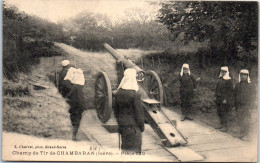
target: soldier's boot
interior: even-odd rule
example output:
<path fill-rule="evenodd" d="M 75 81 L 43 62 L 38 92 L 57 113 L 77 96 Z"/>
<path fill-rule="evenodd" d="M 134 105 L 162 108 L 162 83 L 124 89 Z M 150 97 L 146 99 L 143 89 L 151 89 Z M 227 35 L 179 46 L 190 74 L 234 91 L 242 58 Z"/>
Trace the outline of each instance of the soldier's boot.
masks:
<path fill-rule="evenodd" d="M 220 125 L 219 125 L 214 128 L 216 129 L 220 129 L 224 128 Z"/>
<path fill-rule="evenodd" d="M 184 121 L 186 117 L 187 116 L 183 115 L 181 117 L 181 121 Z"/>
<path fill-rule="evenodd" d="M 194 120 L 193 119 L 191 115 L 190 110 L 187 109 L 186 114 L 186 119 L 190 120 Z"/>
<path fill-rule="evenodd" d="M 226 128 L 225 126 L 221 128 L 220 131 L 225 132 L 227 132 L 227 126 Z"/>
<path fill-rule="evenodd" d="M 222 122 L 222 126 L 221 124 L 222 128 L 220 128 L 220 131 L 225 132 L 227 132 L 227 122 L 223 121 L 225 122 Z"/>
<path fill-rule="evenodd" d="M 78 129 L 75 129 L 74 127 L 73 132 L 72 140 L 75 141 L 78 139 L 76 137 Z"/>
<path fill-rule="evenodd" d="M 189 115 L 185 117 L 187 118 L 186 119 L 193 121 L 192 120 L 194 119 Z"/>
<path fill-rule="evenodd" d="M 241 140 L 244 141 L 249 141 L 249 138 L 246 136 L 242 136 L 238 138 Z"/>
<path fill-rule="evenodd" d="M 186 117 L 186 109 L 184 108 L 182 108 L 182 112 L 181 121 L 184 121 Z"/>

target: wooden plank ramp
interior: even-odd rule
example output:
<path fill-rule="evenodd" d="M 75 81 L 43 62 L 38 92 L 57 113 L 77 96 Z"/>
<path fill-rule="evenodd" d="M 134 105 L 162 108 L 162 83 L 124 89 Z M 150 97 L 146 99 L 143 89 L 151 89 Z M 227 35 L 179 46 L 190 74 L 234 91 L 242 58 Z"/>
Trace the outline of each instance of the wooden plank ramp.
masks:
<path fill-rule="evenodd" d="M 200 154 L 206 158 L 202 161 L 211 162 L 209 161 L 220 162 L 257 162 L 257 142 L 252 141 L 250 142 L 246 142 L 232 136 L 224 132 L 217 130 L 212 127 L 200 122 L 196 121 L 197 120 L 191 121 L 187 120 L 183 121 L 180 121 L 181 115 L 173 111 L 175 108 L 167 108 L 163 107 L 162 109 L 169 118 L 177 121 L 177 126 L 180 132 L 187 138 L 188 142 L 187 147 Z"/>
<path fill-rule="evenodd" d="M 172 111 L 174 108 L 161 108 L 170 120 L 176 120 L 178 129 L 188 140 L 188 144 L 184 146 L 179 147 L 169 148 L 164 147 L 160 139 L 153 130 L 147 123 L 145 126 L 145 130 L 142 136 L 142 151 L 146 153 L 144 157 L 155 156 L 158 159 L 153 161 L 170 161 L 174 162 L 183 161 L 253 161 L 257 159 L 257 149 L 252 151 L 252 145 L 249 144 L 231 136 L 225 133 L 218 131 L 211 127 L 194 121 L 180 121 L 180 115 Z M 80 127 L 80 131 L 84 133 L 89 140 L 103 147 L 112 148 L 119 148 L 119 142 L 118 133 L 109 133 L 108 130 L 103 127 L 101 121 L 97 118 L 95 110 L 89 110 L 84 112 Z M 109 121 L 113 121 L 113 117 L 109 120 Z"/>

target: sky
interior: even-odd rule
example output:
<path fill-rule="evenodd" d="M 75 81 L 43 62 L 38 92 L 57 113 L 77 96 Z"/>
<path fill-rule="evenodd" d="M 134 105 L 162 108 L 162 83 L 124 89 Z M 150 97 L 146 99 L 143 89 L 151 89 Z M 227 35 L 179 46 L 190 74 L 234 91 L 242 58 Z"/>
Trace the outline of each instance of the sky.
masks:
<path fill-rule="evenodd" d="M 35 15 L 46 19 L 56 23 L 61 20 L 66 19 L 72 17 L 81 12 L 85 10 L 96 13 L 107 14 L 111 19 L 115 21 L 125 16 L 124 14 L 127 9 L 134 8 L 140 8 L 144 12 L 154 14 L 158 8 L 158 6 L 150 5 L 150 3 L 144 0 L 130 0 L 132 1 L 124 0 L 3 0 L 9 4 L 14 5 L 21 11 L 23 11 L 31 15 Z"/>

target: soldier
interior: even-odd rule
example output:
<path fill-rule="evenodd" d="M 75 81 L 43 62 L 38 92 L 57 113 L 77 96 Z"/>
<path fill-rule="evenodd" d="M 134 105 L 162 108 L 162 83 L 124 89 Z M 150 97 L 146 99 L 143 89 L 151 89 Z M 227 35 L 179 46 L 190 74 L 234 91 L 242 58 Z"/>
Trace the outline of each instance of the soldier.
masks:
<path fill-rule="evenodd" d="M 70 65 L 70 61 L 68 60 L 64 60 L 61 62 L 63 67 L 59 74 L 59 85 L 58 89 L 60 93 L 61 93 L 64 98 L 66 98 L 70 91 L 71 86 L 71 82 L 68 80 L 64 80 L 65 77 L 67 73 L 69 68 L 71 67 Z"/>
<path fill-rule="evenodd" d="M 232 104 L 233 88 L 233 84 L 230 76 L 229 75 L 229 71 L 227 66 L 223 66 L 225 67 L 221 67 L 221 69 L 220 74 L 218 79 L 216 88 L 215 93 L 217 109 L 217 113 L 219 117 L 221 126 L 217 127 L 216 128 L 216 129 L 220 129 L 221 131 L 226 132 L 227 130 L 227 124 L 228 114 L 231 108 Z"/>
<path fill-rule="evenodd" d="M 188 64 L 184 63 L 182 66 L 180 74 L 170 82 L 171 85 L 179 80 L 180 82 L 180 91 L 181 109 L 182 112 L 181 121 L 184 121 L 185 119 L 192 120 L 194 119 L 191 116 L 191 111 L 194 94 L 195 89 L 196 91 L 197 85 L 197 81 L 201 80 L 200 79 L 200 78 L 195 79 L 193 75 L 191 75 L 190 68 Z M 165 83 L 165 87 L 168 87 L 169 83 Z"/>
<path fill-rule="evenodd" d="M 180 83 L 180 91 L 181 109 L 182 112 L 181 121 L 183 121 L 186 119 L 193 120 L 192 116 L 191 118 L 191 113 L 192 103 L 194 95 L 194 91 L 197 87 L 197 81 L 201 80 L 200 79 L 200 78 L 195 79 L 193 75 L 191 75 L 190 69 L 188 64 L 184 63 L 182 66 L 180 74 L 169 83 L 172 84 L 178 81 L 179 79 Z M 168 87 L 169 84 L 168 83 L 164 85 L 167 87 Z"/>
<path fill-rule="evenodd" d="M 136 76 L 136 70 L 131 68 L 129 68 L 124 71 L 124 76 L 115 94 L 115 100 L 114 113 L 119 126 L 119 133 L 121 136 L 122 140 L 121 149 L 125 151 L 128 151 L 141 152 L 142 138 L 142 133 L 144 130 L 144 113 L 143 109 L 141 105 L 141 95 L 137 92 L 139 88 L 137 83 Z"/>
<path fill-rule="evenodd" d="M 193 120 L 193 119 L 190 114 L 191 114 L 192 102 L 194 95 L 194 91 L 197 87 L 197 80 L 199 80 L 199 78 L 196 80 L 193 75 L 191 75 L 190 69 L 188 64 L 184 63 L 186 64 L 183 64 L 179 77 L 180 85 L 180 96 L 181 102 L 182 114 L 181 121 L 183 121 L 186 119 Z"/>
<path fill-rule="evenodd" d="M 72 139 L 76 141 L 76 137 L 80 123 L 82 116 L 82 114 L 86 106 L 85 107 L 85 102 L 83 94 L 83 89 L 85 82 L 83 71 L 81 69 L 77 69 L 72 67 L 68 70 L 66 77 L 65 75 L 64 80 L 71 82 L 71 85 L 69 94 L 67 95 L 68 99 L 68 102 L 70 106 L 69 113 L 70 113 L 70 117 L 73 128 L 73 135 Z"/>
<path fill-rule="evenodd" d="M 243 140 L 247 140 L 246 136 L 247 136 L 249 129 L 250 110 L 252 107 L 252 88 L 250 83 L 251 83 L 249 75 L 249 71 L 245 69 L 243 69 L 240 71 L 239 78 L 239 82 L 236 84 L 234 93 L 235 99 L 235 104 L 238 120 L 239 125 L 240 129 L 240 133 L 239 138 Z"/>

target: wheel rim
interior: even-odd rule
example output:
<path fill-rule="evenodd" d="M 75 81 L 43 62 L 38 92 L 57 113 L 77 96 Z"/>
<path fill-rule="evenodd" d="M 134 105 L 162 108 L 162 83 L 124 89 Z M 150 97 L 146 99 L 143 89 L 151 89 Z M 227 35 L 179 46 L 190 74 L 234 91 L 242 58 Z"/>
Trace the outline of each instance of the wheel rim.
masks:
<path fill-rule="evenodd" d="M 149 97 L 152 98 L 153 98 L 159 101 L 161 105 L 163 102 L 163 87 L 160 79 L 157 73 L 153 71 L 150 70 L 145 72 L 145 78 L 143 82 L 144 89 L 147 91 Z"/>
<path fill-rule="evenodd" d="M 104 123 L 108 121 L 111 115 L 112 111 L 112 95 L 111 84 L 108 75 L 104 72 L 100 72 L 97 77 L 96 79 L 95 88 L 95 103 L 97 114 L 99 119 Z"/>

